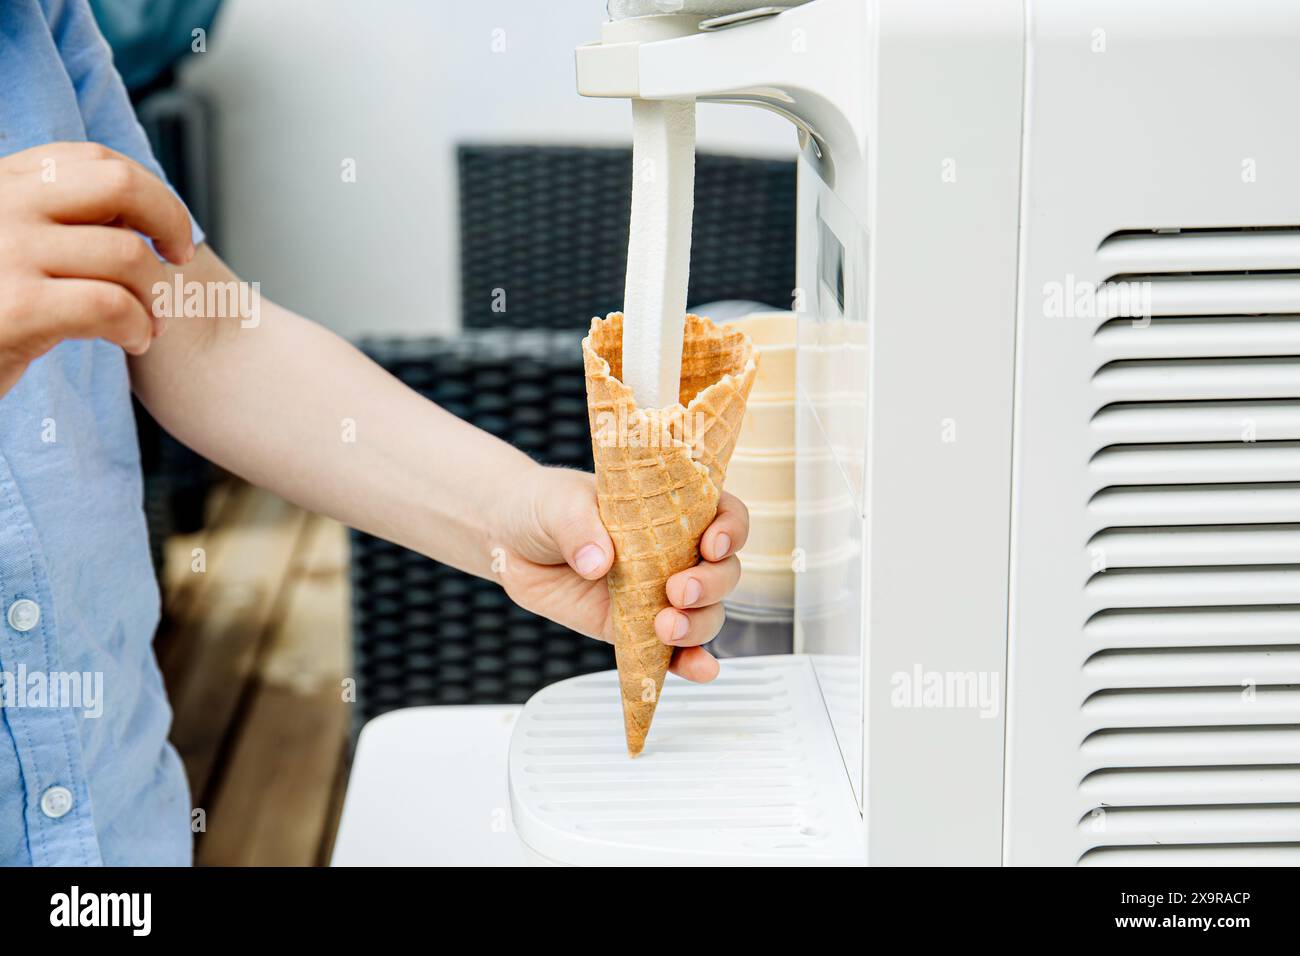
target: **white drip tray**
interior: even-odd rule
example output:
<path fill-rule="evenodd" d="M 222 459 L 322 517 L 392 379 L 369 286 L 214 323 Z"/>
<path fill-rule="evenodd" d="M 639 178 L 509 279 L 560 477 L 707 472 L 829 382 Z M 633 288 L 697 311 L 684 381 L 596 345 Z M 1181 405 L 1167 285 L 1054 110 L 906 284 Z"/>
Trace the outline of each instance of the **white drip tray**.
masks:
<path fill-rule="evenodd" d="M 801 654 L 725 660 L 719 679 L 702 686 L 669 675 L 643 755 L 633 760 L 626 753 L 617 675 L 613 671 L 569 679 L 545 688 L 530 699 L 516 723 L 510 744 L 509 778 L 513 823 L 525 845 L 550 863 L 580 865 L 861 864 L 864 860 L 861 818 L 809 659 Z"/>

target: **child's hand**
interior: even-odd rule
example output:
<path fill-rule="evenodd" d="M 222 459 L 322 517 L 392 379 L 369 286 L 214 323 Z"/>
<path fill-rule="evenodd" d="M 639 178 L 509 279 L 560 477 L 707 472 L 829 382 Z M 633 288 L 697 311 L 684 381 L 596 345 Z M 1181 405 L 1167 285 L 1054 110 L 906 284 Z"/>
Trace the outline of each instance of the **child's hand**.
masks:
<path fill-rule="evenodd" d="M 141 234 L 154 238 L 154 248 L 173 262 L 184 263 L 193 255 L 189 217 L 184 207 L 160 180 L 137 163 L 105 147 L 84 143 L 57 143 L 21 151 L 0 159 L 0 397 L 17 382 L 29 364 L 65 339 L 103 338 L 134 355 L 143 354 L 162 325 L 152 316 L 153 284 L 168 277 L 165 268 Z"/>
<path fill-rule="evenodd" d="M 594 475 L 569 470 L 539 467 L 520 480 L 525 484 L 503 532 L 508 543 L 500 578 L 509 596 L 523 607 L 591 637 L 612 641 L 609 596 L 604 578 L 613 563 L 613 545 L 599 518 Z M 723 492 L 716 518 L 701 538 L 702 563 L 669 579 L 666 590 L 672 606 L 661 611 L 654 624 L 660 640 L 676 648 L 671 670 L 689 680 L 707 682 L 718 675 L 719 663 L 701 646 L 711 640 L 723 626 L 724 610 L 719 602 L 737 583 L 741 570 L 735 554 L 745 543 L 749 526 L 748 511 L 735 496 Z"/>

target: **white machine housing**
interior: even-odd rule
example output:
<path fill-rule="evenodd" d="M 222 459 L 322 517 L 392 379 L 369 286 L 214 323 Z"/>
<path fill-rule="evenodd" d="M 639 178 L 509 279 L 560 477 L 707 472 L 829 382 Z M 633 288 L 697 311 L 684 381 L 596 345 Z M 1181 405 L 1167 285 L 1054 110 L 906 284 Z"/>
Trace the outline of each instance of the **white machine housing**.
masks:
<path fill-rule="evenodd" d="M 647 42 L 627 42 L 626 24 L 577 55 L 581 93 L 747 103 L 784 113 L 800 128 L 797 286 L 799 444 L 796 657 L 785 666 L 809 668 L 824 712 L 798 707 L 793 733 L 816 755 L 829 734 L 844 774 L 804 792 L 798 814 L 834 820 L 837 846 L 818 849 L 819 861 L 888 864 L 1267 864 L 1300 862 L 1300 129 L 1300 6 L 1285 0 L 1165 3 L 1160 0 L 818 0 L 722 29 L 674 28 Z M 511 748 L 512 800 L 520 836 L 556 862 L 774 861 L 808 853 L 772 845 L 729 856 L 725 848 L 747 809 L 719 806 L 682 841 L 672 836 L 673 806 L 687 804 L 715 763 L 679 762 L 660 787 L 685 786 L 654 807 L 626 803 L 616 843 L 602 840 L 610 818 L 548 816 L 525 778 L 529 734 L 559 684 L 528 704 Z M 627 790 L 653 775 L 659 722 Z M 690 710 L 692 689 L 676 683 L 664 695 Z M 708 742 L 721 761 L 740 736 Z M 843 834 L 846 803 L 861 829 Z"/>

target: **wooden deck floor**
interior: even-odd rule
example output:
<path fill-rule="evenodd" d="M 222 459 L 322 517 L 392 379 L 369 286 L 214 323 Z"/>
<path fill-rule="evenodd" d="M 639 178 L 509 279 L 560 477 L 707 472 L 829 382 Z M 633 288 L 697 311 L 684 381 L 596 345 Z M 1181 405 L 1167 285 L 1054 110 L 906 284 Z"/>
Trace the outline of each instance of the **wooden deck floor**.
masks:
<path fill-rule="evenodd" d="M 343 683 L 349 674 L 349 624 L 346 531 L 338 523 L 306 513 L 271 494 L 234 480 L 219 485 L 210 499 L 208 528 L 196 535 L 173 537 L 167 547 L 163 626 L 157 638 L 158 655 L 174 711 L 172 739 L 186 766 L 196 813 L 195 862 L 199 865 L 322 865 L 328 862 L 347 777 L 347 740 L 351 705 L 344 701 Z"/>

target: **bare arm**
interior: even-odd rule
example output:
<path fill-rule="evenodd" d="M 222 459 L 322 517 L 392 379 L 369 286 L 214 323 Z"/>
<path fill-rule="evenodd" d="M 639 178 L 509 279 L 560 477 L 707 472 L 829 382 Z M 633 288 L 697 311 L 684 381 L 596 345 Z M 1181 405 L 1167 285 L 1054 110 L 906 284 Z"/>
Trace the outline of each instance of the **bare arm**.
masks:
<path fill-rule="evenodd" d="M 263 299 L 256 325 L 238 315 L 174 318 L 146 354 L 131 358 L 133 388 L 154 416 L 179 439 L 230 470 L 294 502 L 478 575 L 497 579 L 518 604 L 593 637 L 609 639 L 609 603 L 604 577 L 613 560 L 613 545 L 600 522 L 591 475 L 539 466 L 518 450 L 459 419 L 411 391 L 338 336 Z M 661 639 L 679 648 L 672 668 L 690 679 L 709 680 L 717 673 L 717 663 L 700 647 L 716 634 L 724 620 L 720 599 L 737 583 L 740 568 L 734 554 L 744 543 L 749 524 L 742 504 L 727 494 L 701 545 L 708 560 L 668 581 L 671 604 L 655 622 Z M 236 283 L 239 279 L 205 246 L 180 272 L 185 283 Z"/>
<path fill-rule="evenodd" d="M 131 359 L 132 383 L 139 398 L 163 426 L 183 442 L 237 474 L 296 503 L 481 576 L 491 575 L 492 549 L 501 539 L 516 486 L 538 469 L 527 455 L 471 426 L 413 392 L 335 334 L 263 298 L 257 323 L 239 316 L 173 317 L 147 354 Z M 238 283 L 236 275 L 205 245 L 180 272 L 185 283 Z"/>

